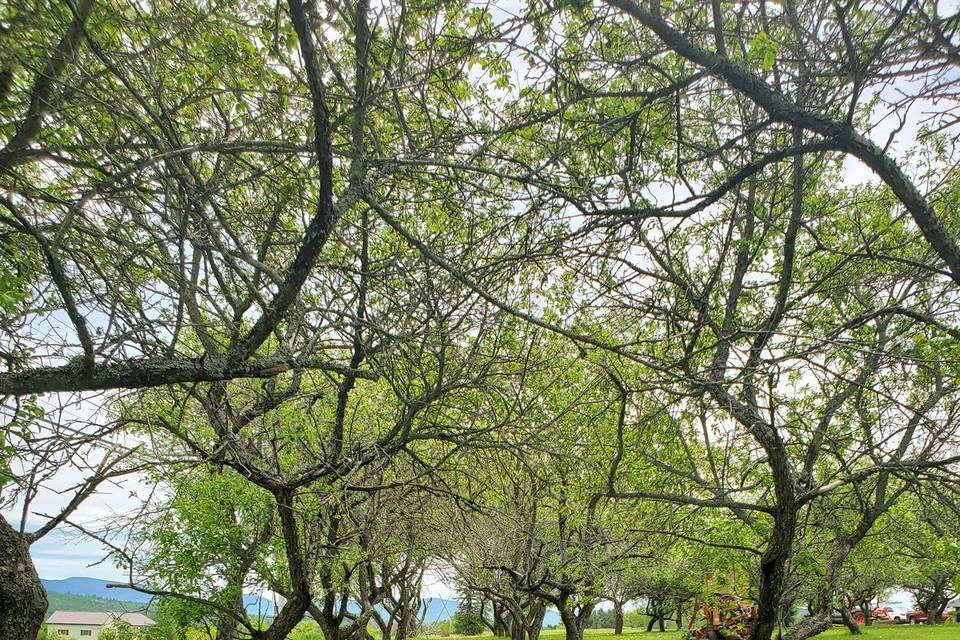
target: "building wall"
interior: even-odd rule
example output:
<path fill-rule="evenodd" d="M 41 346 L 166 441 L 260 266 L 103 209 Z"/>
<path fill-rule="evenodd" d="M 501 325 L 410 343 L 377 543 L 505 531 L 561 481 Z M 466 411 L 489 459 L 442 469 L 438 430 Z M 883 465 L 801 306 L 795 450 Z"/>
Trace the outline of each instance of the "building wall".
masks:
<path fill-rule="evenodd" d="M 71 638 L 83 640 L 96 640 L 102 627 L 98 625 L 89 625 L 67 624 L 55 623 L 47 625 L 50 633 L 56 638 Z M 84 631 L 90 631 L 89 635 L 81 633 Z M 62 634 L 61 630 L 66 630 L 68 634 Z"/>

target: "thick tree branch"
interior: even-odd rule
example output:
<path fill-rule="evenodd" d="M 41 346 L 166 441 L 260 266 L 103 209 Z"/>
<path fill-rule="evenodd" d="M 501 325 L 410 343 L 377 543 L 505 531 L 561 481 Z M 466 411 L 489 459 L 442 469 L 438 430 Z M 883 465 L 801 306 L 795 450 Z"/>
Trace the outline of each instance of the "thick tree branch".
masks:
<path fill-rule="evenodd" d="M 319 181 L 318 200 L 315 213 L 305 232 L 303 242 L 296 256 L 285 272 L 283 284 L 243 341 L 230 354 L 231 363 L 235 366 L 253 355 L 281 321 L 287 310 L 297 297 L 323 247 L 329 238 L 338 216 L 338 210 L 334 203 L 333 192 L 333 177 L 334 165 L 331 147 L 330 118 L 312 30 L 305 6 L 300 0 L 290 0 L 288 6 L 291 18 L 297 34 L 310 91 L 312 108 L 314 135 L 314 149 L 318 165 Z"/>
<path fill-rule="evenodd" d="M 375 379 L 377 375 L 367 371 L 355 371 L 347 367 L 321 359 L 274 355 L 233 364 L 224 357 L 178 358 L 156 357 L 133 359 L 118 363 L 98 364 L 88 371 L 83 363 L 74 363 L 62 366 L 34 368 L 25 371 L 0 374 L 0 395 L 26 395 L 50 392 L 88 391 L 121 388 L 147 388 L 171 384 L 221 381 L 239 378 L 271 378 L 288 371 L 302 369 L 319 369 L 344 374 L 349 372 L 359 378 Z"/>
<path fill-rule="evenodd" d="M 18 127 L 16 132 L 0 152 L 0 173 L 6 172 L 18 159 L 20 155 L 39 135 L 44 118 L 56 104 L 55 96 L 60 79 L 75 56 L 78 45 L 84 33 L 84 25 L 94 5 L 94 0 L 81 0 L 80 4 L 76 7 L 73 20 L 61 39 L 55 47 L 45 65 L 36 78 L 32 91 L 28 111 Z"/>
<path fill-rule="evenodd" d="M 924 237 L 945 262 L 955 282 L 960 283 L 960 249 L 933 208 L 895 161 L 878 146 L 844 122 L 807 109 L 795 103 L 785 95 L 771 88 L 760 78 L 722 55 L 700 47 L 665 21 L 632 0 L 607 0 L 608 4 L 619 9 L 651 30 L 675 53 L 703 67 L 760 106 L 775 120 L 791 124 L 819 134 L 835 142 L 836 148 L 857 158 L 872 170 L 894 193 L 910 213 Z"/>

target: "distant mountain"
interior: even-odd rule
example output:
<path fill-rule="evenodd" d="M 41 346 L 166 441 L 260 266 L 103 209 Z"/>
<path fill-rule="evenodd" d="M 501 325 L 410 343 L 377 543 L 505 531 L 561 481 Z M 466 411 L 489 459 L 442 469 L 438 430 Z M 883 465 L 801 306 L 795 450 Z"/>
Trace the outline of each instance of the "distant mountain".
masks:
<path fill-rule="evenodd" d="M 130 611 L 143 610 L 151 600 L 151 596 L 128 588 L 108 588 L 109 581 L 85 577 L 73 577 L 68 579 L 54 580 L 42 579 L 43 586 L 47 590 L 50 603 L 49 613 L 55 610 L 96 611 Z M 428 625 L 450 619 L 459 607 L 459 603 L 454 600 L 439 598 L 426 598 L 427 610 L 424 620 Z M 271 617 L 274 613 L 274 604 L 270 598 L 253 594 L 245 594 L 244 600 L 248 613 L 254 616 Z M 561 623 L 556 611 L 548 610 L 544 622 L 545 627 Z M 350 608 L 354 611 L 358 611 L 358 607 L 354 602 Z"/>
<path fill-rule="evenodd" d="M 60 580 L 40 579 L 48 594 L 69 595 L 79 597 L 71 600 L 73 608 L 67 610 L 90 611 L 105 611 L 110 603 L 118 603 L 136 606 L 142 609 L 151 600 L 152 596 L 127 588 L 108 588 L 109 581 L 85 577 L 74 577 Z M 274 611 L 274 604 L 266 598 L 247 593 L 243 598 L 248 611 L 253 616 L 271 616 Z M 66 609 L 66 606 L 58 606 L 59 609 Z M 117 604 L 117 610 L 124 610 Z M 58 601 L 65 602 L 62 597 Z M 57 599 L 50 598 L 51 602 Z"/>
<path fill-rule="evenodd" d="M 99 579 L 83 577 L 73 577 L 65 579 L 57 580 L 40 579 L 48 593 L 56 593 L 86 596 L 92 596 L 103 599 L 118 600 L 129 602 L 146 603 L 151 600 L 151 596 L 126 588 L 106 588 L 112 582 Z"/>
<path fill-rule="evenodd" d="M 449 620 L 459 608 L 459 601 L 435 597 L 431 598 L 429 597 L 424 599 L 427 605 L 426 615 L 424 617 L 424 623 L 429 624 Z M 548 608 L 544 620 L 544 626 L 550 626 L 560 624 L 559 614 L 554 610 Z M 352 612 L 359 612 L 359 606 L 355 603 L 351 603 L 348 609 Z"/>
<path fill-rule="evenodd" d="M 126 601 L 102 598 L 91 595 L 82 595 L 52 592 L 47 593 L 48 602 L 47 617 L 55 611 L 115 612 L 140 612 L 152 617 L 153 612 L 147 603 Z"/>

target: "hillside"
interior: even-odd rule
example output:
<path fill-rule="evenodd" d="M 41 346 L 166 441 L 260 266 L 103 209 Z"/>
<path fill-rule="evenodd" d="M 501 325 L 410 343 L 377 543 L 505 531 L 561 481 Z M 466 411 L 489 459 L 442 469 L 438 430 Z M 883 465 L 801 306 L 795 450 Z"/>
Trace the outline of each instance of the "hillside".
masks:
<path fill-rule="evenodd" d="M 148 607 L 151 597 L 147 594 L 124 588 L 108 588 L 109 581 L 85 577 L 73 577 L 68 579 L 53 580 L 43 579 L 42 583 L 47 591 L 49 604 L 48 614 L 56 610 L 89 611 L 143 611 Z M 429 598 L 427 602 L 427 614 L 424 621 L 428 624 L 450 619 L 459 606 L 456 601 L 442 598 Z M 271 615 L 274 608 L 270 599 L 253 594 L 247 594 L 244 598 L 248 612 L 252 615 Z M 545 624 L 556 624 L 559 620 L 555 612 L 549 611 Z"/>
<path fill-rule="evenodd" d="M 48 593 L 68 594 L 82 596 L 93 596 L 100 599 L 117 600 L 138 603 L 146 603 L 150 601 L 151 596 L 127 588 L 108 588 L 109 581 L 94 578 L 82 577 L 73 577 L 59 580 L 40 579 Z"/>
<path fill-rule="evenodd" d="M 151 613 L 147 603 L 102 598 L 95 596 L 60 593 L 48 591 L 48 606 L 46 616 L 58 610 L 72 611 L 113 612 L 142 612 L 150 617 Z"/>
<path fill-rule="evenodd" d="M 143 610 L 151 601 L 150 595 L 126 588 L 109 588 L 110 581 L 85 577 L 72 577 L 66 579 L 54 580 L 42 579 L 50 604 L 48 612 L 56 610 L 93 611 L 132 611 Z M 273 603 L 266 598 L 247 593 L 244 598 L 248 612 L 252 615 L 270 615 L 273 610 Z"/>

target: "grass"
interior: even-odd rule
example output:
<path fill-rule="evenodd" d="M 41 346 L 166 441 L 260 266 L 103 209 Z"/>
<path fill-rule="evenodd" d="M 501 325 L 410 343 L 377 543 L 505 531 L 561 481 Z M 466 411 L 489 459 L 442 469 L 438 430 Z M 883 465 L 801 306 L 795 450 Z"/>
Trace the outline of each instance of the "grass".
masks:
<path fill-rule="evenodd" d="M 876 625 L 869 627 L 863 627 L 863 640 L 960 640 L 960 625 L 954 624 L 932 626 L 922 625 Z M 641 636 L 654 640 L 660 637 L 664 640 L 675 640 L 683 636 L 680 632 L 670 629 L 662 634 L 658 631 L 646 632 L 640 629 L 625 629 L 622 636 L 615 636 L 610 629 L 587 629 L 584 640 L 625 640 L 636 639 Z M 826 640 L 853 640 L 858 637 L 851 635 L 845 627 L 836 626 L 816 638 Z M 563 630 L 546 630 L 541 633 L 542 640 L 563 640 Z"/>
<path fill-rule="evenodd" d="M 623 634 L 619 636 L 615 635 L 612 629 L 586 629 L 584 633 L 584 640 L 629 640 L 632 638 L 647 637 L 651 640 L 656 640 L 659 638 L 666 640 L 676 640 L 682 637 L 682 633 L 674 628 L 674 625 L 668 625 L 666 631 L 662 633 L 655 629 L 648 634 L 645 629 L 635 628 L 624 628 Z M 565 634 L 562 628 L 554 630 L 546 630 L 542 631 L 540 637 L 544 640 L 563 640 Z"/>
<path fill-rule="evenodd" d="M 862 626 L 863 632 L 861 636 L 852 636 L 845 627 L 836 625 L 825 633 L 817 636 L 818 640 L 899 640 L 960 640 L 960 624 L 944 624 L 935 626 L 919 625 L 885 625 Z M 612 629 L 586 629 L 584 635 L 584 640 L 638 640 L 642 637 L 646 640 L 679 640 L 684 637 L 684 630 L 677 630 L 671 626 L 663 633 L 656 630 L 647 633 L 645 629 L 633 628 L 625 628 L 623 634 L 619 636 L 615 635 Z M 324 640 L 315 623 L 302 623 L 294 633 L 289 636 L 290 640 Z M 494 640 L 494 636 L 487 634 L 470 638 L 456 635 L 419 637 L 414 640 Z M 564 640 L 564 630 L 560 629 L 544 629 L 540 635 L 541 640 Z"/>
<path fill-rule="evenodd" d="M 868 627 L 862 627 L 864 633 L 862 637 L 866 640 L 953 640 L 960 639 L 960 625 L 954 624 L 943 624 L 934 626 L 922 625 L 875 625 Z M 843 627 L 834 626 L 833 628 L 817 637 L 827 639 L 848 639 L 855 638 Z"/>
<path fill-rule="evenodd" d="M 945 624 L 936 626 L 918 625 L 876 625 L 863 628 L 862 640 L 960 640 L 960 624 Z M 643 629 L 625 628 L 622 636 L 616 636 L 611 629 L 586 629 L 583 640 L 638 640 L 641 636 L 649 640 L 677 640 L 683 637 L 682 632 L 671 628 L 662 633 L 655 630 L 648 633 Z M 858 636 L 852 636 L 843 626 L 836 626 L 816 638 L 826 640 L 854 640 Z M 562 629 L 542 630 L 540 636 L 542 640 L 563 640 L 564 634 Z M 450 636 L 445 640 L 467 640 L 460 636 Z M 442 640 L 439 638 L 427 638 L 426 640 Z"/>

